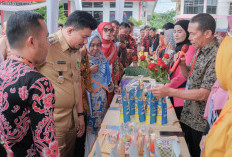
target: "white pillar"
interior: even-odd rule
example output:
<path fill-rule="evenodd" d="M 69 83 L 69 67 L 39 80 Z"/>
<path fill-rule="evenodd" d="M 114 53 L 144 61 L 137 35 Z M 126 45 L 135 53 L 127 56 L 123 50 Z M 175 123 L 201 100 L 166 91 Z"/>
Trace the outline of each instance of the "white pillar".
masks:
<path fill-rule="evenodd" d="M 77 10 L 76 5 L 74 1 L 70 1 L 70 14 L 76 10 Z"/>
<path fill-rule="evenodd" d="M 82 0 L 74 0 L 75 2 L 76 10 L 82 10 Z"/>
<path fill-rule="evenodd" d="M 204 0 L 203 13 L 206 13 L 207 11 L 207 0 Z"/>
<path fill-rule="evenodd" d="M 59 9 L 59 1 L 57 0 L 47 0 L 47 24 L 48 32 L 51 34 L 55 33 L 57 31 L 58 27 L 58 23 Z"/>
<path fill-rule="evenodd" d="M 119 21 L 120 24 L 123 20 L 123 16 L 124 6 L 124 1 L 126 0 L 116 0 L 116 6 L 115 19 Z"/>
<path fill-rule="evenodd" d="M 110 2 L 103 2 L 103 9 L 104 7 L 103 12 L 103 21 L 106 22 L 111 22 L 109 21 L 110 17 Z"/>
<path fill-rule="evenodd" d="M 180 15 L 183 15 L 184 13 L 184 5 L 185 1 L 183 0 L 181 0 L 180 6 L 181 4 L 180 9 Z"/>

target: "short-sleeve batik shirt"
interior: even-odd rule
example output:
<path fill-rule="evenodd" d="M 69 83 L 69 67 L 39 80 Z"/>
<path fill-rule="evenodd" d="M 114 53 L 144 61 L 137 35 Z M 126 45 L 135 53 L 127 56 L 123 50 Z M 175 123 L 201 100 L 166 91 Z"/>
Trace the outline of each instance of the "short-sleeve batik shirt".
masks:
<path fill-rule="evenodd" d="M 1 139 L 4 143 L 5 148 L 15 156 L 31 157 L 32 156 L 50 156 L 54 157 L 59 156 L 58 144 L 55 137 L 55 131 L 53 113 L 53 109 L 55 104 L 54 91 L 52 85 L 48 79 L 35 70 L 34 66 L 27 59 L 27 64 L 18 60 L 12 59 L 8 59 L 0 65 L 0 131 Z M 23 58 L 17 57 L 21 59 Z"/>
<path fill-rule="evenodd" d="M 215 39 L 200 50 L 195 63 L 191 76 L 189 76 L 190 83 L 189 86 L 189 90 L 193 89 L 197 89 L 204 88 L 210 90 L 216 80 L 215 65 L 216 54 L 219 46 L 219 44 Z M 181 115 L 181 122 L 187 125 L 193 129 L 199 131 L 203 132 L 207 124 L 207 122 L 203 117 L 205 109 L 206 103 L 206 101 L 185 101 L 185 102 Z M 189 66 L 189 70 L 191 69 L 193 62 L 192 60 L 192 62 Z M 196 53 L 193 58 L 193 60 L 195 59 L 196 55 Z"/>

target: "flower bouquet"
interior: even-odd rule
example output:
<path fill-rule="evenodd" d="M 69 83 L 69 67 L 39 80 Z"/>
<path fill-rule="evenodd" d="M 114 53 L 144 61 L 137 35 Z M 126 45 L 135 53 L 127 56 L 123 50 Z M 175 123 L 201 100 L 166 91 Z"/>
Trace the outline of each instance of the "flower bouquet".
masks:
<path fill-rule="evenodd" d="M 171 81 L 168 78 L 168 68 L 166 62 L 167 64 L 167 58 L 168 60 L 169 56 L 168 54 L 164 54 L 164 58 L 159 58 L 152 63 L 148 65 L 148 69 L 150 70 L 150 74 L 151 78 L 156 79 L 157 82 L 160 82 L 166 84 L 164 83 L 168 83 Z"/>
<path fill-rule="evenodd" d="M 147 59 L 146 61 L 146 57 L 147 56 L 144 55 L 140 56 L 140 60 L 139 65 L 140 66 L 144 68 L 147 68 L 148 64 Z"/>

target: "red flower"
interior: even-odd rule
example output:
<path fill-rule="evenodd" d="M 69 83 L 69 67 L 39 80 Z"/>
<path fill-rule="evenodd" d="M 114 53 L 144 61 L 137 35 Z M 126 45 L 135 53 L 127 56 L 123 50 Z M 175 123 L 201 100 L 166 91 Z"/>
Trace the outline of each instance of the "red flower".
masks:
<path fill-rule="evenodd" d="M 169 59 L 169 54 L 164 54 L 163 57 L 167 59 Z"/>
<path fill-rule="evenodd" d="M 157 66 L 162 66 L 162 61 L 158 61 L 157 64 Z"/>
<path fill-rule="evenodd" d="M 161 68 L 163 69 L 167 69 L 167 65 L 163 62 L 161 64 Z"/>
<path fill-rule="evenodd" d="M 151 65 L 152 69 L 156 68 L 156 63 L 152 63 Z"/>
<path fill-rule="evenodd" d="M 158 58 L 157 60 L 158 62 L 162 62 L 162 58 Z"/>
<path fill-rule="evenodd" d="M 135 56 L 133 56 L 132 60 L 134 61 L 132 62 L 137 62 L 138 60 L 139 59 Z"/>
<path fill-rule="evenodd" d="M 156 72 L 158 72 L 158 69 L 156 68 L 153 70 Z"/>
<path fill-rule="evenodd" d="M 157 66 L 155 65 L 157 64 L 153 63 L 148 65 L 148 69 L 151 70 L 155 68 Z"/>
<path fill-rule="evenodd" d="M 144 61 L 146 58 L 146 56 L 142 55 L 140 58 L 141 61 Z"/>

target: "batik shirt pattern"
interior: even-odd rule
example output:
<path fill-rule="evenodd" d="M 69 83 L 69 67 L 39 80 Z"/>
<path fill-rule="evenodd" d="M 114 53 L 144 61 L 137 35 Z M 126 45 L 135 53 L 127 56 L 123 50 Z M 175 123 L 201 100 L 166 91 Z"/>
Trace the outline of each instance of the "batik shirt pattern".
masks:
<path fill-rule="evenodd" d="M 0 130 L 1 138 L 4 143 L 5 148 L 15 156 L 29 157 L 34 156 L 45 156 L 54 157 L 59 156 L 58 145 L 55 136 L 55 129 L 54 125 L 53 112 L 55 101 L 54 94 L 54 90 L 52 85 L 48 79 L 39 73 L 35 69 L 33 65 L 28 65 L 23 62 L 16 60 L 12 59 L 8 59 L 0 65 Z"/>
<path fill-rule="evenodd" d="M 133 49 L 133 53 L 131 54 L 131 58 L 129 58 L 129 65 L 132 61 L 132 59 L 134 56 L 137 57 L 137 44 L 135 39 L 129 35 L 127 37 L 128 42 L 127 47 L 129 49 Z"/>
<path fill-rule="evenodd" d="M 144 52 L 149 52 L 149 48 L 151 45 L 151 37 L 147 35 L 147 36 L 144 37 L 141 43 L 141 46 L 144 47 Z"/>
<path fill-rule="evenodd" d="M 219 45 L 219 43 L 215 40 L 208 44 L 200 50 L 191 75 L 189 77 L 189 89 L 198 89 L 202 88 L 210 90 L 216 80 L 215 65 L 216 55 Z M 204 119 L 204 113 L 206 105 L 206 101 L 185 101 L 185 102 L 181 115 L 181 122 L 187 125 L 193 129 L 201 132 L 205 132 L 204 131 L 207 125 L 207 120 Z M 196 52 L 195 54 L 192 61 L 188 66 L 189 70 L 191 69 L 194 60 L 196 56 Z"/>

